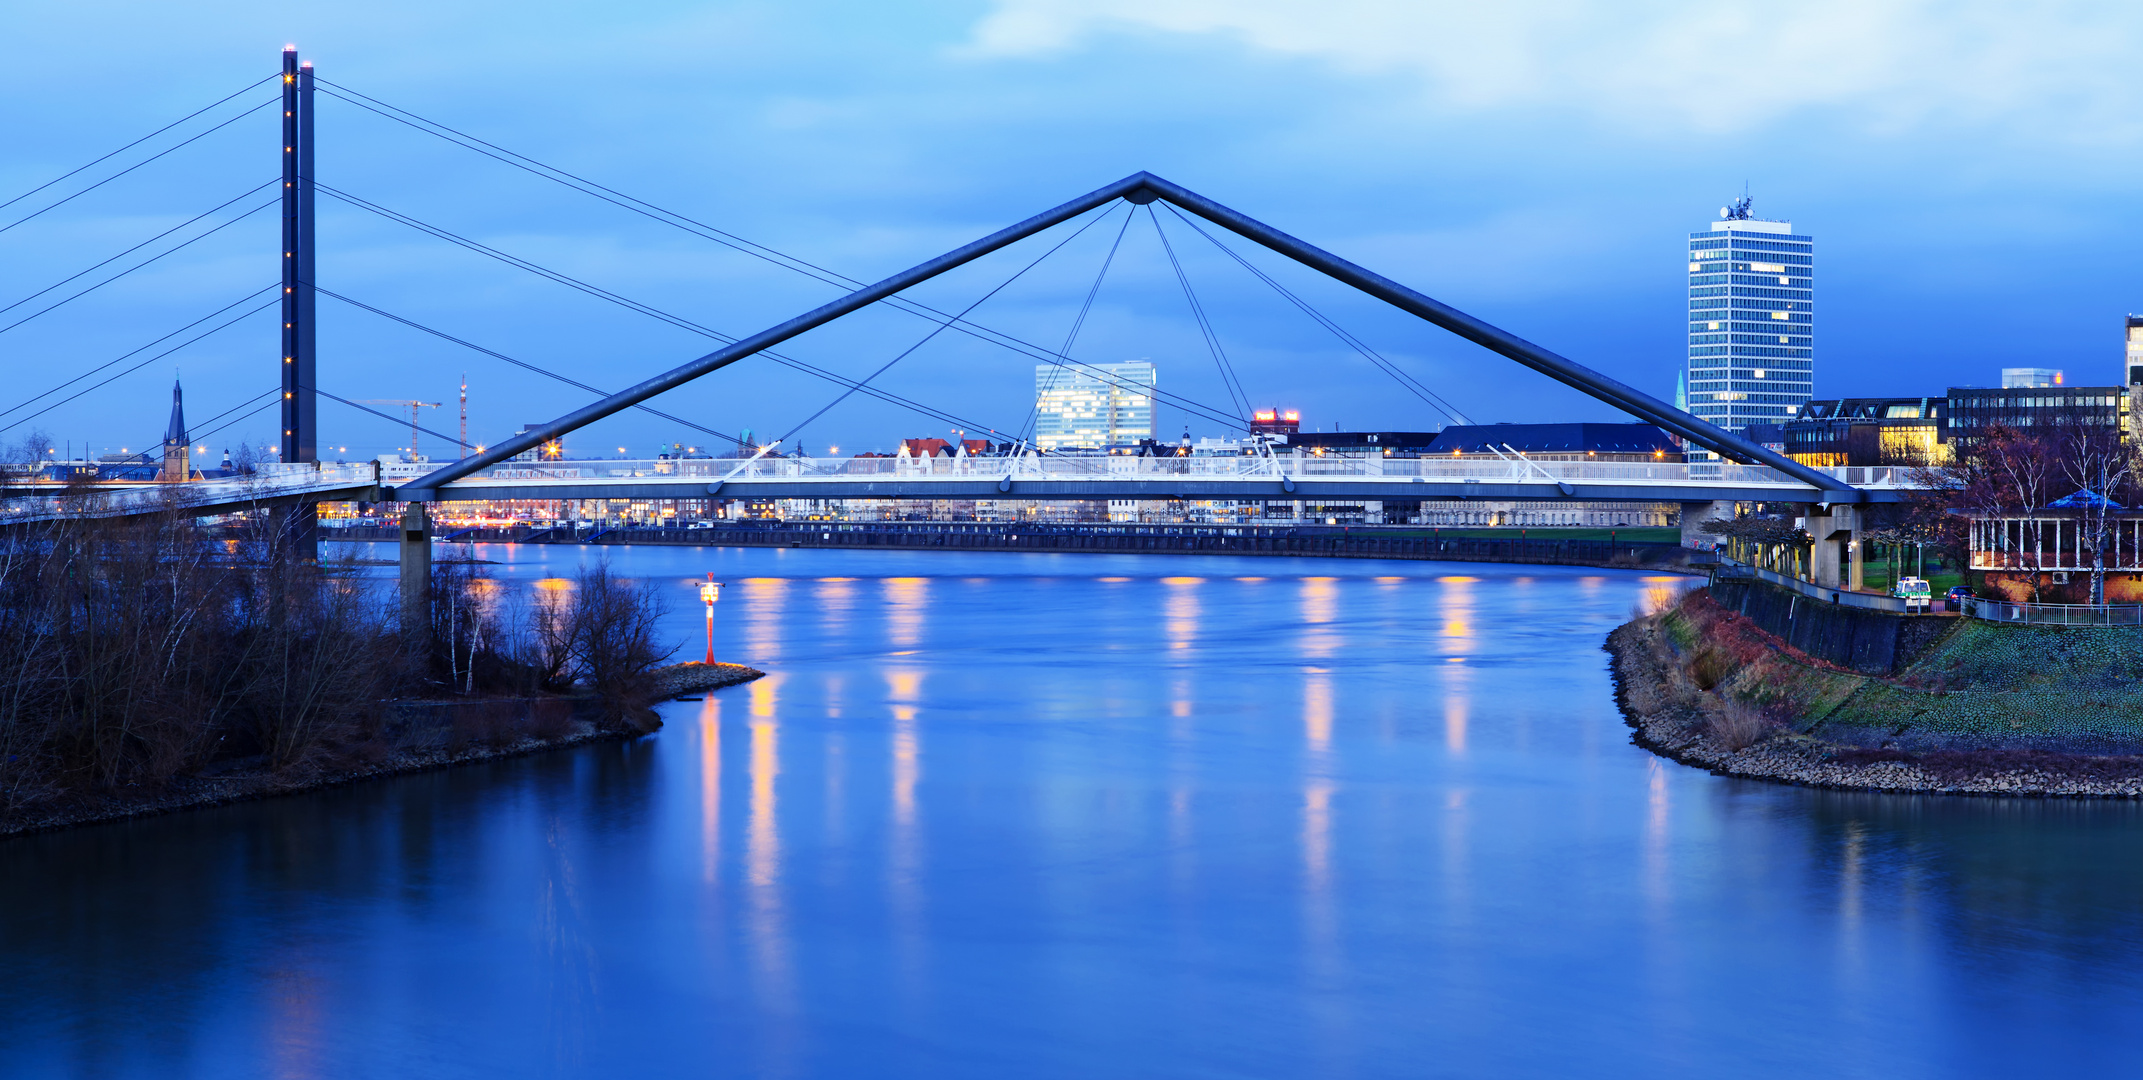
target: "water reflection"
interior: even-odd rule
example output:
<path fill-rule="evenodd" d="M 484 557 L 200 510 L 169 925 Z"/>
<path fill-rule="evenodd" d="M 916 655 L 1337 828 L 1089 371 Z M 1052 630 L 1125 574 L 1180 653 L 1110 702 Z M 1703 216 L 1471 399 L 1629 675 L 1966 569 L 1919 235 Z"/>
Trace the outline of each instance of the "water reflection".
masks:
<path fill-rule="evenodd" d="M 699 720 L 700 734 L 700 772 L 702 863 L 704 881 L 711 884 L 719 877 L 721 776 L 721 698 L 715 694 L 707 694 L 701 703 Z"/>
<path fill-rule="evenodd" d="M 711 1068 L 747 1075 L 1413 1075 L 1671 1075 L 1932 1075 L 2125 1074 L 2143 994 L 2143 806 L 1858 796 L 1730 782 L 1638 751 L 1611 703 L 1600 636 L 1669 583 L 1628 574 L 1414 564 L 1263 561 L 1274 580 L 1234 580 L 1241 562 L 711 550 L 609 553 L 626 572 L 675 581 L 707 568 L 745 585 L 737 633 L 780 655 L 774 678 L 671 706 L 656 737 L 0 844 L 0 1037 L 7 1075 L 684 1075 Z M 972 588 L 933 587 L 921 573 L 997 575 Z M 673 620 L 682 641 L 700 630 L 693 607 Z M 1783 1027 L 1765 1027 L 1766 1002 L 1788 1002 Z M 531 555 L 519 581 L 557 578 Z"/>
<path fill-rule="evenodd" d="M 1330 658 L 1338 652 L 1343 642 L 1343 636 L 1333 624 L 1337 616 L 1339 592 L 1336 577 L 1306 577 L 1301 581 L 1300 600 L 1301 619 L 1305 626 L 1301 636 L 1300 653 L 1305 659 L 1318 660 Z"/>
<path fill-rule="evenodd" d="M 744 618 L 744 644 L 747 656 L 753 663 L 778 661 L 782 655 L 782 641 L 787 618 L 787 592 L 791 584 L 787 578 L 756 577 L 743 580 Z"/>
<path fill-rule="evenodd" d="M 1310 768 L 1320 773 L 1330 769 L 1328 757 L 1332 738 L 1333 710 L 1331 672 L 1313 668 L 1308 671 L 1304 686 L 1303 727 L 1310 755 Z"/>
<path fill-rule="evenodd" d="M 895 649 L 913 648 L 921 643 L 926 623 L 929 579 L 916 577 L 886 579 L 882 584 L 885 600 L 885 615 L 888 628 L 887 641 Z"/>
<path fill-rule="evenodd" d="M 780 840 L 776 816 L 777 804 L 776 779 L 780 773 L 779 750 L 779 729 L 775 718 L 779 675 L 769 675 L 750 684 L 750 772 L 751 796 L 747 846 L 748 880 L 755 887 L 773 886 L 778 870 L 780 857 Z"/>
<path fill-rule="evenodd" d="M 1199 578 L 1172 577 L 1163 579 L 1162 584 L 1167 589 L 1163 605 L 1163 620 L 1164 632 L 1169 648 L 1174 651 L 1188 651 L 1194 646 L 1197 634 L 1200 611 L 1196 587 L 1203 582 Z"/>

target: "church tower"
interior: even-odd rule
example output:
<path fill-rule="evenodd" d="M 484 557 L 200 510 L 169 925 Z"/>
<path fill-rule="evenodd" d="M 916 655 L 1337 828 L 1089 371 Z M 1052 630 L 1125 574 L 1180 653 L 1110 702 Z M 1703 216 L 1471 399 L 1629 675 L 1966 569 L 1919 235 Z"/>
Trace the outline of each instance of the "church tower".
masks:
<path fill-rule="evenodd" d="M 163 463 L 160 478 L 165 481 L 180 482 L 190 478 L 190 440 L 183 417 L 182 391 L 176 378 L 174 384 L 172 409 L 163 443 Z"/>

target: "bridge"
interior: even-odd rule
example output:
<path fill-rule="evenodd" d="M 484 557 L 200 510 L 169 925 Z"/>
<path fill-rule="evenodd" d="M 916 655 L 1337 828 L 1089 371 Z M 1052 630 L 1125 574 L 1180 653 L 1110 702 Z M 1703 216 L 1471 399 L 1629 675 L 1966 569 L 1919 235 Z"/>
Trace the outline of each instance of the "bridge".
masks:
<path fill-rule="evenodd" d="M 247 507 L 284 506 L 283 535 L 298 558 L 314 557 L 317 502 L 355 500 L 410 504 L 403 523 L 413 544 L 428 535 L 424 505 L 440 501 L 688 498 L 1333 501 L 1670 501 L 1698 507 L 1757 501 L 1805 504 L 1850 533 L 1857 505 L 1898 500 L 1912 483 L 1904 470 L 1814 469 L 1214 200 L 1150 173 L 1136 172 L 876 282 L 861 283 L 753 243 L 768 263 L 844 289 L 846 294 L 756 333 L 735 338 L 391 211 L 315 179 L 315 95 L 323 93 L 670 225 L 737 247 L 731 235 L 321 79 L 291 49 L 274 81 L 282 108 L 281 281 L 275 300 L 282 321 L 274 406 L 281 410 L 279 462 L 246 478 L 152 484 L 10 482 L 0 503 L 0 524 L 176 512 L 208 516 Z M 953 332 L 1083 375 L 1101 370 L 1069 355 L 1078 325 L 1061 349 L 1039 346 L 969 317 L 982 300 L 953 313 L 910 298 L 913 287 L 995 252 L 1075 222 L 1081 232 L 1123 211 L 1119 235 L 1143 211 L 1166 243 L 1163 218 L 1213 244 L 1431 406 L 1458 416 L 1438 395 L 1239 256 L 1219 236 L 1243 239 L 1715 453 L 1716 462 L 1537 461 L 1517 452 L 1447 459 L 1301 451 L 1252 443 L 1249 453 L 1147 457 L 1037 451 L 1022 435 L 1011 454 L 933 458 L 825 458 L 770 456 L 640 461 L 530 461 L 538 448 L 630 408 L 746 446 L 747 441 L 653 409 L 653 398 L 758 356 L 831 382 L 839 394 L 793 431 L 859 392 L 940 419 L 950 414 L 877 382 L 880 375 L 940 332 Z M 313 208 L 320 193 L 722 342 L 722 346 L 621 391 L 608 392 L 323 287 L 317 282 Z M 385 478 L 375 466 L 320 462 L 320 397 L 401 425 L 404 421 L 320 389 L 316 305 L 322 295 L 569 385 L 596 400 L 482 448 L 421 427 L 464 455 L 420 476 Z M 930 324 L 924 339 L 859 380 L 774 351 L 799 336 L 875 305 L 901 310 Z M 1247 432 L 1247 401 L 1236 379 L 1228 405 L 1213 405 L 1141 386 L 1200 417 Z M 1234 378 L 1228 360 L 1179 264 L 1176 273 L 1223 376 Z M 1054 255 L 1066 237 L 1025 268 Z"/>

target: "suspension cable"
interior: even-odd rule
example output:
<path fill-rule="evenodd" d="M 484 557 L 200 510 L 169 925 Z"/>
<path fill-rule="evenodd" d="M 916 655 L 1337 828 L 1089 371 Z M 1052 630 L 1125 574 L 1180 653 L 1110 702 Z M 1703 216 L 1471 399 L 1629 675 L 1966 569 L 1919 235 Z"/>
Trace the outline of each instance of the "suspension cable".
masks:
<path fill-rule="evenodd" d="M 195 437 L 197 439 L 204 440 L 221 431 L 280 404 L 279 399 L 271 399 L 255 408 Z M 268 394 L 280 394 L 279 390 L 269 391 Z"/>
<path fill-rule="evenodd" d="M 50 389 L 0 411 L 0 417 L 20 410 L 97 373 L 220 315 L 272 289 L 279 288 L 279 284 L 264 287 L 194 321 L 114 359 L 73 377 Z"/>
<path fill-rule="evenodd" d="M 9 311 L 84 276 L 89 273 L 198 222 L 263 189 L 277 183 L 279 179 L 271 179 L 169 229 L 88 267 L 55 283 L 4 306 L 0 306 L 0 312 Z"/>
<path fill-rule="evenodd" d="M 505 252 L 339 190 L 316 184 L 317 189 L 339 200 L 484 255 L 685 330 L 728 344 L 738 339 L 711 328 Z M 858 389 L 869 396 L 969 430 L 997 430 L 875 387 L 865 386 L 845 377 L 774 350 L 764 350 L 762 355 L 791 368 L 843 386 Z M 1185 398 L 1181 404 L 1188 410 L 1201 410 L 1204 406 Z M 1053 356 L 1045 350 L 1038 350 L 1036 355 L 1046 361 Z"/>
<path fill-rule="evenodd" d="M 728 232 L 481 139 L 354 90 L 315 78 L 334 97 L 393 121 L 639 215 L 844 290 L 863 288 L 864 282 Z M 951 328 L 972 337 L 1043 362 L 1088 369 L 1092 367 L 1003 331 L 956 319 Z M 898 294 L 879 301 L 893 309 L 938 323 L 953 316 L 928 304 Z M 1139 388 L 1189 412 L 1216 412 L 1203 404 L 1154 387 Z M 1125 389 L 1111 375 L 1089 369 L 1088 374 Z M 1239 429 L 1241 424 L 1231 419 L 1222 423 Z"/>
<path fill-rule="evenodd" d="M 225 127 L 278 100 L 272 98 L 253 106 L 210 128 L 176 144 L 156 154 L 43 207 L 21 218 L 0 227 L 0 234 L 44 214 L 108 183 L 128 174 Z"/>
<path fill-rule="evenodd" d="M 1135 216 L 1135 211 L 1126 217 L 1103 260 L 1095 278 L 1068 330 L 1064 344 L 1056 353 L 1067 359 L 1101 288 L 1131 222 Z M 1031 430 L 1037 423 L 1042 398 L 1037 392 L 1018 434 L 1018 441 L 1024 444 L 1030 441 Z M 1051 379 L 1052 388 L 1057 383 L 1053 372 Z"/>
<path fill-rule="evenodd" d="M 843 391 L 831 401 L 782 436 L 780 441 L 785 441 L 833 408 L 936 337 L 939 333 L 1012 284 L 1042 262 L 1115 211 L 1112 203 L 1104 213 L 1096 216 L 975 300 L 958 314 L 935 326 L 924 336 L 863 379 L 857 386 Z M 1134 216 L 1126 214 L 1126 224 Z"/>
<path fill-rule="evenodd" d="M 1472 421 L 1434 391 L 1409 375 L 1306 301 L 1297 296 L 1170 204 L 1172 214 L 1311 318 L 1427 403 L 1458 422 L 1471 425 Z"/>
<path fill-rule="evenodd" d="M 465 452 L 469 446 L 457 437 L 443 434 L 418 424 L 412 419 L 407 420 L 377 411 L 366 406 L 315 387 L 313 392 L 355 409 L 395 423 L 399 425 L 408 424 L 413 430 L 439 438 L 448 443 L 462 447 Z"/>
<path fill-rule="evenodd" d="M 278 76 L 271 74 L 168 124 L 47 182 L 0 203 L 0 208 L 4 208 L 57 184 L 123 152 L 217 107 Z"/>
<path fill-rule="evenodd" d="M 53 403 L 35 412 L 0 427 L 0 433 L 17 427 L 130 374 L 187 346 L 229 327 L 246 318 L 279 304 L 281 300 L 279 296 L 248 310 L 208 330 L 144 360 L 59 401 Z"/>
<path fill-rule="evenodd" d="M 540 366 L 482 346 L 437 329 L 316 285 L 315 291 L 371 313 L 469 349 L 573 386 L 602 398 L 610 396 L 609 392 Z M 963 425 L 971 422 L 922 404 L 863 386 L 863 392 L 897 406 L 901 406 L 954 425 Z M 634 406 L 638 410 L 701 432 L 719 437 L 741 446 L 746 445 L 740 437 L 709 428 L 642 403 Z M 803 362 L 775 356 L 787 366 L 842 385 L 856 385 L 853 381 Z"/>
<path fill-rule="evenodd" d="M 280 202 L 280 195 L 250 209 L 244 211 L 197 235 L 148 259 L 5 326 L 0 326 L 1 335 L 154 263 Z"/>
<path fill-rule="evenodd" d="M 281 393 L 280 386 L 246 399 L 239 404 L 198 423 L 202 425 L 212 425 L 193 435 L 191 441 L 201 441 L 231 425 L 246 419 L 271 405 L 279 403 L 279 398 L 262 404 L 243 415 L 235 417 L 226 423 L 217 426 L 217 422 L 243 409 L 247 409 L 263 398 L 273 397 Z"/>
<path fill-rule="evenodd" d="M 610 396 L 608 392 L 529 362 L 496 351 L 316 285 L 316 292 L 379 316 L 468 349 L 559 381 L 602 397 Z M 634 407 L 655 416 L 743 446 L 744 442 L 740 438 L 640 404 Z"/>
<path fill-rule="evenodd" d="M 1208 348 L 1219 370 L 1223 385 L 1230 393 L 1242 416 L 1251 416 L 1251 409 L 1248 399 L 1201 302 L 1192 288 L 1187 275 L 1149 203 L 1146 210 Z"/>

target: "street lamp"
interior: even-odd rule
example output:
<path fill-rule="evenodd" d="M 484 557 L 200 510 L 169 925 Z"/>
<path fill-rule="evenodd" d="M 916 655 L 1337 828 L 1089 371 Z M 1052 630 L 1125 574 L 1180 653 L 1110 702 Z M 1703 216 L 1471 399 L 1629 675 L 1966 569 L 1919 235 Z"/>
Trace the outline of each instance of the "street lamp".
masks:
<path fill-rule="evenodd" d="M 700 598 L 706 606 L 706 619 L 707 649 L 705 663 L 712 666 L 715 662 L 713 651 L 713 631 L 714 605 L 718 600 L 722 583 L 714 581 L 712 573 L 708 572 L 707 576 L 708 580 L 699 584 Z"/>

